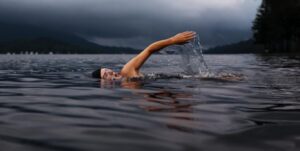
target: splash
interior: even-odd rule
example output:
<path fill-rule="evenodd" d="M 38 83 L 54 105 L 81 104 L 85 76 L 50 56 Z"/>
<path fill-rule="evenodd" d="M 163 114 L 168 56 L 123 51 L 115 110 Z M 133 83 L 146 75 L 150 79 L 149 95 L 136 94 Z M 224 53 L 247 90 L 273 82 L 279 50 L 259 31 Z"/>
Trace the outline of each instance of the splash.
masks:
<path fill-rule="evenodd" d="M 185 72 L 187 74 L 190 76 L 194 76 L 209 77 L 213 75 L 208 66 L 204 58 L 203 53 L 203 48 L 200 42 L 200 38 L 198 34 L 194 39 L 194 40 L 186 44 L 182 47 L 179 47 L 179 54 L 181 55 L 182 61 L 182 65 L 181 65 Z"/>
<path fill-rule="evenodd" d="M 188 79 L 192 78 L 210 80 L 215 80 L 236 81 L 240 81 L 244 79 L 245 79 L 244 75 L 239 73 L 225 72 L 219 72 L 211 71 L 211 70 L 208 66 L 204 58 L 203 52 L 203 48 L 201 44 L 199 35 L 197 33 L 197 35 L 193 40 L 186 44 L 182 46 L 178 46 L 174 47 L 177 49 L 171 49 L 171 51 L 169 52 L 175 53 L 179 53 L 182 59 L 181 64 L 182 69 L 184 70 L 184 74 L 174 75 L 157 74 L 149 75 L 150 79 L 164 78 L 168 79 L 171 78 Z"/>

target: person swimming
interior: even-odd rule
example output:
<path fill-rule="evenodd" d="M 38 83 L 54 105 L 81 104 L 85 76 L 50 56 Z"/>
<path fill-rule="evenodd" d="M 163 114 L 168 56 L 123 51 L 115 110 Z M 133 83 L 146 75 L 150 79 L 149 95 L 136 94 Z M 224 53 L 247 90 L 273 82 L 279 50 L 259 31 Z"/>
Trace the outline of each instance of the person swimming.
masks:
<path fill-rule="evenodd" d="M 102 68 L 98 69 L 92 73 L 92 77 L 107 80 L 120 80 L 123 78 L 138 78 L 143 77 L 143 74 L 139 71 L 140 69 L 146 61 L 153 53 L 157 52 L 166 47 L 173 45 L 179 45 L 187 43 L 196 37 L 196 32 L 191 31 L 187 31 L 185 32 L 179 33 L 169 38 L 154 42 L 147 47 L 140 53 L 136 56 L 131 59 L 130 61 L 125 64 L 119 73 L 107 68 Z"/>

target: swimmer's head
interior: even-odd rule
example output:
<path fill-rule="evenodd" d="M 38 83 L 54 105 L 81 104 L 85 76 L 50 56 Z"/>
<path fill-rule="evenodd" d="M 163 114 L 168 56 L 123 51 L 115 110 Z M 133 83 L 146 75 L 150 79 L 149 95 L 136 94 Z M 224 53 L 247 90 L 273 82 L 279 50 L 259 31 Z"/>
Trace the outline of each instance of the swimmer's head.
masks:
<path fill-rule="evenodd" d="M 113 71 L 113 70 L 106 68 L 101 68 L 101 67 L 92 73 L 92 77 L 101 79 L 110 80 L 118 80 L 122 78 L 122 76 L 118 73 Z"/>
<path fill-rule="evenodd" d="M 110 80 L 118 80 L 122 78 L 122 76 L 118 73 L 113 71 L 113 70 L 106 68 L 101 68 L 99 74 L 100 72 L 100 77 L 101 79 Z"/>

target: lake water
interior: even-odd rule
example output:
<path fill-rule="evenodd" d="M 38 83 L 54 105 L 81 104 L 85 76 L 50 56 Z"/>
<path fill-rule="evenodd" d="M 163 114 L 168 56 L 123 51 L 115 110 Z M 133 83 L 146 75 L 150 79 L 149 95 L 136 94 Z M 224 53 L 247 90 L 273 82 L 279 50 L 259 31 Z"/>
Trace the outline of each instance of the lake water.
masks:
<path fill-rule="evenodd" d="M 10 151 L 55 151 L 97 151 L 101 150 L 110 151 L 120 150 L 131 151 L 150 150 L 195 151 L 204 150 L 241 151 L 284 150 L 295 151 L 300 149 L 300 56 L 227 55 L 204 55 L 207 63 L 211 70 L 216 73 L 239 74 L 243 76 L 243 80 L 231 80 L 188 78 L 183 79 L 169 78 L 159 78 L 128 82 L 117 82 L 101 81 L 90 77 L 90 73 L 102 65 L 119 71 L 122 66 L 133 55 L 0 55 L 0 142 L 1 150 Z M 144 74 L 157 73 L 162 73 L 170 75 L 182 74 L 183 70 L 180 66 L 181 58 L 175 55 L 155 55 L 145 65 L 142 70 Z"/>

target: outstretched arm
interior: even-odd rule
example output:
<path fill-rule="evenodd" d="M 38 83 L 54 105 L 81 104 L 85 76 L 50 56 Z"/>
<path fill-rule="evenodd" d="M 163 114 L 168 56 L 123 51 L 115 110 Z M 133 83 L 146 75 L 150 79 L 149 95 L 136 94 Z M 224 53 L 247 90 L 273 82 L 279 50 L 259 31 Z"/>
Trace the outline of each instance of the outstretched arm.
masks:
<path fill-rule="evenodd" d="M 182 44 L 186 43 L 190 40 L 194 38 L 196 34 L 195 32 L 191 32 L 187 31 L 188 32 L 183 32 L 176 35 L 167 39 L 161 40 L 153 43 L 146 48 L 139 54 L 133 58 L 126 64 L 124 66 L 121 71 L 121 75 L 125 77 L 136 77 L 140 75 L 139 70 L 145 62 L 153 53 L 157 52 L 162 49 L 168 46 L 176 44 Z"/>

